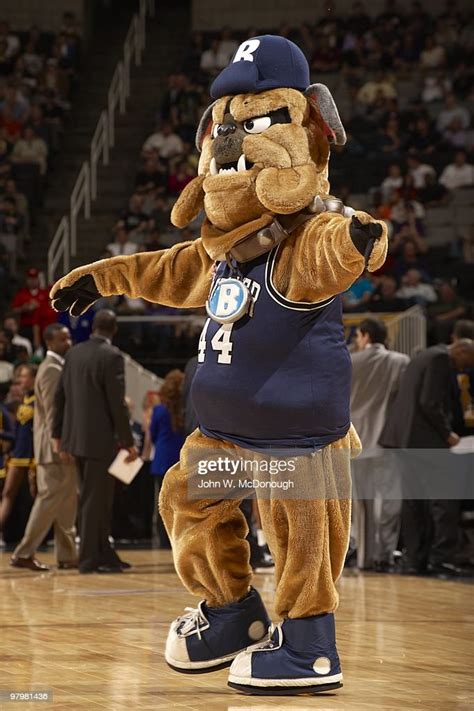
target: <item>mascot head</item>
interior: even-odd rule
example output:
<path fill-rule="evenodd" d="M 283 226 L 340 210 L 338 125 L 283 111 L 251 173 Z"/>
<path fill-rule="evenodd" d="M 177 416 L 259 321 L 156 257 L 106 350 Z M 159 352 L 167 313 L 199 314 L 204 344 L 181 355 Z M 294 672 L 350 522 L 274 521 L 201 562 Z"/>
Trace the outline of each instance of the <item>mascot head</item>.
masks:
<path fill-rule="evenodd" d="M 210 88 L 214 101 L 204 112 L 197 132 L 196 143 L 201 153 L 198 175 L 185 189 L 174 206 L 171 218 L 176 227 L 184 227 L 204 208 L 208 220 L 220 230 L 231 230 L 264 214 L 288 214 L 297 212 L 308 206 L 316 195 L 327 195 L 329 191 L 328 175 L 329 143 L 344 144 L 346 137 L 335 103 L 327 87 L 321 84 L 310 84 L 309 67 L 301 50 L 287 38 L 265 35 L 248 39 L 240 45 L 230 63 L 217 77 Z"/>

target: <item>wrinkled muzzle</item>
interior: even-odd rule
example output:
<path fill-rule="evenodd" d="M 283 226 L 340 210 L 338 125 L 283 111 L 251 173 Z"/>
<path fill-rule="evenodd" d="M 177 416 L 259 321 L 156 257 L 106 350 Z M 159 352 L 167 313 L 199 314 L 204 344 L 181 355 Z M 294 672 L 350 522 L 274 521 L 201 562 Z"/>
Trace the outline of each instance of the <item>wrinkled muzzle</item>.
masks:
<path fill-rule="evenodd" d="M 327 164 L 330 142 L 344 143 L 345 134 L 330 93 L 324 85 L 312 85 L 304 94 L 291 89 L 277 89 L 253 95 L 240 95 L 219 99 L 204 112 L 197 134 L 196 143 L 202 152 L 199 167 L 200 175 L 187 185 L 174 206 L 171 217 L 173 224 L 182 228 L 196 217 L 203 206 L 210 222 L 221 230 L 230 230 L 265 213 L 286 214 L 297 212 L 306 207 L 317 194 L 326 195 L 329 189 L 327 178 Z M 259 135 L 249 135 L 248 123 L 271 119 L 259 118 L 272 115 L 283 110 L 288 112 L 292 122 L 276 122 L 260 131 L 249 131 Z"/>

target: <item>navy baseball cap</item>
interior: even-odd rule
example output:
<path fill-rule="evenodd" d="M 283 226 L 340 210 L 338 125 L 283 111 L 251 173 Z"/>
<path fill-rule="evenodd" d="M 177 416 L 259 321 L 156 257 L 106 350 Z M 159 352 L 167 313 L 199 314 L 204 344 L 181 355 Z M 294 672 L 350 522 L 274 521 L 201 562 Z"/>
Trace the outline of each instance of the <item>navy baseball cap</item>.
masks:
<path fill-rule="evenodd" d="M 310 82 L 309 66 L 303 53 L 297 45 L 283 37 L 272 35 L 264 35 L 251 38 L 243 42 L 238 48 L 229 65 L 221 71 L 212 84 L 210 90 L 211 98 L 217 99 L 223 96 L 247 93 L 255 93 L 276 88 L 292 88 L 303 91 L 309 86 Z"/>

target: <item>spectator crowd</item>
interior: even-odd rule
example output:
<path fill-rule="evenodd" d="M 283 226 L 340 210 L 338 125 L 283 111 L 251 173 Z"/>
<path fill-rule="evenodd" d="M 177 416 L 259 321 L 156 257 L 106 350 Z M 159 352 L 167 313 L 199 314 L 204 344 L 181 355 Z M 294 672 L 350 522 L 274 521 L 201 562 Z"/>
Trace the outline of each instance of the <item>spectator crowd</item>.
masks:
<path fill-rule="evenodd" d="M 427 316 L 429 342 L 448 341 L 455 319 L 472 316 L 474 296 L 473 263 L 474 131 L 471 127 L 471 111 L 474 101 L 472 78 L 473 33 L 472 14 L 460 10 L 455 2 L 447 2 L 445 11 L 435 18 L 420 2 L 403 3 L 387 2 L 387 9 L 374 18 L 364 3 L 355 1 L 350 14 L 342 18 L 330 2 L 324 15 L 315 25 L 305 24 L 299 27 L 251 28 L 246 32 L 193 32 L 179 71 L 170 75 L 157 107 L 155 129 L 143 144 L 135 181 L 128 205 L 124 205 L 104 244 L 104 257 L 162 248 L 183 240 L 194 239 L 200 228 L 199 218 L 183 231 L 172 228 L 169 214 L 176 197 L 196 173 L 199 156 L 194 146 L 194 134 L 202 111 L 209 103 L 209 83 L 230 60 L 242 39 L 265 31 L 276 32 L 296 42 L 304 51 L 311 66 L 312 80 L 326 83 L 333 93 L 348 134 L 347 146 L 333 149 L 330 170 L 332 192 L 354 208 L 363 209 L 388 222 L 391 237 L 388 261 L 377 274 L 364 274 L 344 297 L 345 311 L 401 312 L 417 304 Z M 138 299 L 118 299 L 113 307 L 127 314 L 161 314 L 171 312 Z M 163 326 L 164 341 L 179 349 L 175 336 Z M 187 352 L 191 354 L 196 333 L 192 331 Z M 143 351 L 150 342 L 145 338 Z"/>
<path fill-rule="evenodd" d="M 17 274 L 17 261 L 25 258 L 30 241 L 30 226 L 41 205 L 51 163 L 59 148 L 61 135 L 71 107 L 71 94 L 76 82 L 81 48 L 80 30 L 72 13 L 65 11 L 60 32 L 54 33 L 33 26 L 27 31 L 14 31 L 6 21 L 0 21 L 0 311 L 8 299 Z"/>
<path fill-rule="evenodd" d="M 193 32 L 184 53 L 181 68 L 169 76 L 156 105 L 156 126 L 143 145 L 129 202 L 117 211 L 117 219 L 103 245 L 102 257 L 159 249 L 194 237 L 199 233 L 200 217 L 183 231 L 171 227 L 170 212 L 175 199 L 196 173 L 199 156 L 194 146 L 194 135 L 202 110 L 209 104 L 209 83 L 228 62 L 244 37 L 267 31 L 277 32 L 300 44 L 310 63 L 313 81 L 324 81 L 333 93 L 348 134 L 347 146 L 333 149 L 330 171 L 332 192 L 354 208 L 364 209 L 387 221 L 390 231 L 389 257 L 377 274 L 364 274 L 343 297 L 346 312 L 401 312 L 417 304 L 427 316 L 429 343 L 448 342 L 455 320 L 473 314 L 474 208 L 473 130 L 471 126 L 473 33 L 472 14 L 459 9 L 455 1 L 449 1 L 440 16 L 433 16 L 423 4 L 387 2 L 385 11 L 374 17 L 364 3 L 355 1 L 349 14 L 340 17 L 331 2 L 318 22 L 297 27 L 251 28 L 246 32 Z M 25 251 L 34 198 L 18 188 L 24 166 L 34 167 L 38 180 L 43 181 L 66 114 L 80 54 L 80 35 L 73 16 L 66 13 L 61 31 L 56 35 L 33 28 L 27 33 L 16 33 L 0 22 L 0 47 L 5 47 L 0 80 L 0 241 L 0 310 L 7 310 L 11 298 L 11 253 Z M 136 324 L 126 332 L 131 353 L 148 364 L 150 348 L 171 367 L 176 356 L 181 365 L 193 353 L 199 329 L 199 321 L 188 326 Z M 180 311 L 125 297 L 100 303 L 126 315 L 180 315 Z M 79 324 L 66 323 L 75 330 L 89 332 L 88 316 Z"/>

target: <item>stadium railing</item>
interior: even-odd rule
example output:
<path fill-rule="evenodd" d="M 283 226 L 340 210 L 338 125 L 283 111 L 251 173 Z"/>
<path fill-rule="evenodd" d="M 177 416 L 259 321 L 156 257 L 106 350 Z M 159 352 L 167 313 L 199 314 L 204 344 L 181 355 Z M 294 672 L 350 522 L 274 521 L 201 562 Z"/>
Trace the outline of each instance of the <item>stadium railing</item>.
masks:
<path fill-rule="evenodd" d="M 126 353 L 122 352 L 125 363 L 125 375 L 126 393 L 131 399 L 134 405 L 134 411 L 135 419 L 141 420 L 140 415 L 143 401 L 145 397 L 150 391 L 158 393 L 164 380 L 143 367 Z"/>
<path fill-rule="evenodd" d="M 344 314 L 343 319 L 347 340 L 350 341 L 358 325 L 366 318 L 377 318 L 383 321 L 387 327 L 389 344 L 391 349 L 412 357 L 417 353 L 426 348 L 426 318 L 421 306 L 416 305 L 400 313 L 376 313 L 370 312 L 362 313 Z"/>
<path fill-rule="evenodd" d="M 375 313 L 371 312 L 344 314 L 343 319 L 347 342 L 351 341 L 357 327 L 365 318 L 377 318 L 383 321 L 387 327 L 390 348 L 399 352 L 407 354 L 411 357 L 426 347 L 426 319 L 423 309 L 418 304 L 400 313 Z M 117 317 L 118 322 L 126 325 L 151 323 L 164 326 L 169 325 L 186 325 L 198 329 L 202 327 L 206 320 L 205 316 L 193 313 L 188 315 L 121 315 Z"/>
<path fill-rule="evenodd" d="M 370 312 L 347 314 L 342 315 L 347 343 L 351 342 L 357 327 L 365 318 L 378 318 L 386 324 L 388 333 L 388 340 L 390 348 L 412 357 L 417 353 L 426 348 L 426 319 L 423 309 L 418 304 L 400 313 L 376 313 Z M 164 326 L 176 325 L 190 326 L 195 330 L 201 329 L 206 320 L 205 316 L 192 313 L 188 315 L 121 315 L 117 317 L 118 322 L 129 326 L 135 324 L 154 324 Z"/>
<path fill-rule="evenodd" d="M 140 65 L 146 41 L 146 19 L 155 15 L 155 0 L 139 0 L 139 9 L 132 19 L 124 42 L 123 57 L 118 62 L 111 81 L 107 96 L 107 106 L 101 113 L 90 145 L 89 158 L 82 165 L 71 194 L 69 213 L 62 217 L 48 249 L 48 283 L 54 282 L 58 268 L 62 264 L 62 273 L 69 271 L 71 256 L 75 256 L 77 251 L 77 217 L 83 209 L 86 220 L 91 216 L 91 204 L 97 197 L 98 190 L 97 179 L 97 170 L 100 159 L 105 166 L 109 161 L 109 152 L 115 141 L 115 125 L 117 108 L 121 115 L 126 112 L 126 101 L 130 94 L 130 76 L 132 60 L 136 66 Z"/>

